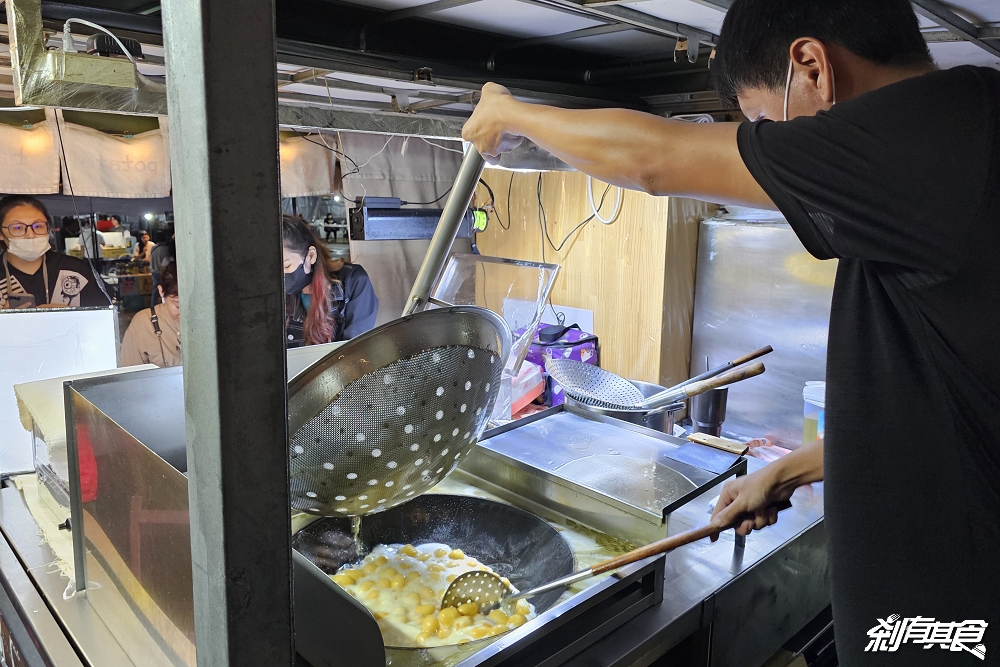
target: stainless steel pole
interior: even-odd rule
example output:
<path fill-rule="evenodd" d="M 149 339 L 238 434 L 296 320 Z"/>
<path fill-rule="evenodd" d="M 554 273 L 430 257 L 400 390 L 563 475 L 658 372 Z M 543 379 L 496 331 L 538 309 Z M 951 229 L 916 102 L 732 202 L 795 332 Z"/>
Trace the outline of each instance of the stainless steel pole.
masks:
<path fill-rule="evenodd" d="M 411 314 L 428 303 L 430 292 L 442 271 L 458 231 L 459 227 L 471 201 L 485 164 L 483 158 L 471 145 L 464 157 L 454 184 L 410 293 L 403 310 L 402 316 Z"/>
<path fill-rule="evenodd" d="M 274 0 L 164 0 L 162 9 L 166 57 L 174 204 L 182 318 L 185 401 L 197 658 L 200 667 L 290 667 L 293 663 L 290 526 L 288 483 L 286 381 L 278 158 Z"/>

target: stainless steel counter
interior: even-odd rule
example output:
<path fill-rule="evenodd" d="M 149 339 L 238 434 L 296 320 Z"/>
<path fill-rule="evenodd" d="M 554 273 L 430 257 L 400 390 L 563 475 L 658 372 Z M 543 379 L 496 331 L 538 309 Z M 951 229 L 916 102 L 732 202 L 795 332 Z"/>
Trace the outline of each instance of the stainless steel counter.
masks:
<path fill-rule="evenodd" d="M 760 664 L 828 604 L 825 535 L 822 519 L 822 484 L 797 490 L 792 509 L 782 513 L 778 524 L 748 537 L 745 548 L 736 547 L 732 531 L 713 544 L 703 540 L 666 555 L 663 603 L 642 613 L 599 642 L 561 664 L 615 667 L 646 666 L 690 637 L 701 633 L 713 667 L 753 667 Z M 134 665 L 83 596 L 66 596 L 69 580 L 51 566 L 55 555 L 39 537 L 38 527 L 15 488 L 0 490 L 0 527 L 7 544 L 0 544 L 0 565 L 5 591 L 17 603 L 11 606 L 0 599 L 0 613 L 25 618 L 47 656 L 48 663 L 31 660 L 15 664 L 69 666 L 130 667 Z M 670 515 L 667 533 L 674 534 L 706 522 L 708 503 L 718 492 L 717 488 L 704 493 Z M 162 652 L 150 638 L 145 648 L 151 665 L 166 665 Z M 763 465 L 751 458 L 751 471 Z M 142 641 L 141 627 L 134 634 Z"/>
<path fill-rule="evenodd" d="M 712 627 L 706 648 L 711 655 L 711 667 L 752 667 L 761 664 L 829 604 L 829 575 L 827 567 L 825 528 L 823 524 L 823 484 L 819 483 L 798 489 L 792 497 L 793 508 L 781 513 L 778 524 L 748 536 L 745 548 L 735 547 L 733 531 L 725 532 L 715 544 L 703 539 L 665 556 L 664 603 L 644 613 L 567 664 L 594 667 L 645 667 L 696 632 Z M 671 514 L 668 534 L 675 534 L 706 522 L 708 502 L 719 492 L 716 488 Z M 759 460 L 749 458 L 750 472 L 764 466 Z"/>

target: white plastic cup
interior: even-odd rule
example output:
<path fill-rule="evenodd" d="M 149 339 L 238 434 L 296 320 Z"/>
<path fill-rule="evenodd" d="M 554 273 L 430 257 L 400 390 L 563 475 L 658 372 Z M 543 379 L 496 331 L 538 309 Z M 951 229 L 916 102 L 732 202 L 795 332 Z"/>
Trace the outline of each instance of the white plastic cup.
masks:
<path fill-rule="evenodd" d="M 819 381 L 811 381 L 806 383 L 803 391 L 804 407 L 804 415 L 802 444 L 807 445 L 824 439 L 825 435 L 825 382 Z"/>

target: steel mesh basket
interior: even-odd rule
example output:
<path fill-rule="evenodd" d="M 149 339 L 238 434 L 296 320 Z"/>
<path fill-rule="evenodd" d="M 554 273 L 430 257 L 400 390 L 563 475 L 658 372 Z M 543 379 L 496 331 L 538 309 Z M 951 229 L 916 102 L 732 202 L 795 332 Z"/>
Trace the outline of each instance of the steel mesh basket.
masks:
<path fill-rule="evenodd" d="M 500 375 L 511 347 L 510 331 L 502 318 L 487 310 L 474 307 L 458 307 L 422 312 L 388 323 L 345 344 L 289 382 L 290 482 L 293 509 L 324 516 L 359 516 L 381 511 L 400 504 L 436 485 L 469 454 L 485 428 L 499 390 Z"/>

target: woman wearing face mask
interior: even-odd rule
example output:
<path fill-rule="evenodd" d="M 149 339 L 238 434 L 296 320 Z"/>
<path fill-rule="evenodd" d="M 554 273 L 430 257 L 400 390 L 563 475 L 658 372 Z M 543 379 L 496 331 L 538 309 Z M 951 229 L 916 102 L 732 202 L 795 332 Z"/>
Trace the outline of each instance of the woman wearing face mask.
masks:
<path fill-rule="evenodd" d="M 53 251 L 49 243 L 49 217 L 45 206 L 36 198 L 23 195 L 9 195 L 0 200 L 0 227 L 3 243 L 0 273 L 0 308 L 71 307 L 108 306 L 110 301 L 103 283 L 87 262 Z"/>
<path fill-rule="evenodd" d="M 122 342 L 120 358 L 122 366 L 153 364 L 162 368 L 180 365 L 182 361 L 180 334 L 180 307 L 176 263 L 171 262 L 161 271 L 161 282 L 157 287 L 161 302 L 151 308 L 140 311 L 132 320 Z"/>
<path fill-rule="evenodd" d="M 301 218 L 284 215 L 282 221 L 284 274 L 286 297 L 286 334 L 288 347 L 317 344 L 349 339 L 374 327 L 378 309 L 378 301 L 367 274 L 362 267 L 332 260 L 328 250 Z"/>

